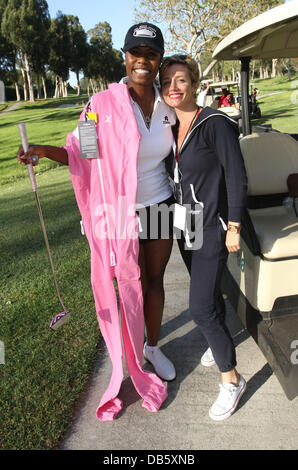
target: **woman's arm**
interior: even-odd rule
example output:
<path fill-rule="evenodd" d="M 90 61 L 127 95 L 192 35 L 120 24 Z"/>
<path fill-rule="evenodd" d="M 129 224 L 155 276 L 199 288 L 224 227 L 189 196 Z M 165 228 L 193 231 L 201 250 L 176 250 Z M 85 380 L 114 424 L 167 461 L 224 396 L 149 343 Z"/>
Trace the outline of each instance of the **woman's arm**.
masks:
<path fill-rule="evenodd" d="M 224 117 L 217 117 L 211 120 L 213 124 L 212 131 L 215 150 L 221 164 L 224 170 L 228 202 L 228 224 L 226 238 L 226 245 L 229 252 L 234 252 L 240 249 L 240 240 L 241 218 L 243 210 L 246 204 L 247 178 L 243 158 L 240 147 L 237 128 Z"/>
<path fill-rule="evenodd" d="M 215 152 L 223 169 L 226 186 L 228 209 L 228 220 L 232 223 L 240 223 L 242 216 L 243 209 L 246 205 L 247 180 L 246 171 L 243 158 L 240 147 L 237 127 L 226 118 L 217 116 L 210 119 L 211 129 L 210 140 L 213 144 Z"/>
<path fill-rule="evenodd" d="M 25 155 L 22 145 L 19 149 L 17 153 L 17 157 L 20 164 L 24 163 L 27 164 L 32 163 L 34 166 L 38 164 L 38 161 L 35 162 L 31 157 L 35 154 L 38 158 L 38 159 L 46 157 L 52 160 L 63 164 L 68 165 L 68 153 L 64 148 L 46 145 L 30 145 L 27 153 Z"/>

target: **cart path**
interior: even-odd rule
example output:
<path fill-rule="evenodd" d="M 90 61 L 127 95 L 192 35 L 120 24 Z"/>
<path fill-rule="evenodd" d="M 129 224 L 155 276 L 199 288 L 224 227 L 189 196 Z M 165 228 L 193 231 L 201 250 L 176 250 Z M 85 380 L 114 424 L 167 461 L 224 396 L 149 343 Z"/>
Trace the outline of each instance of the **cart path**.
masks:
<path fill-rule="evenodd" d="M 16 110 L 23 102 L 21 101 L 19 102 L 17 102 L 12 105 L 1 112 L 1 114 L 2 114 L 12 111 Z"/>
<path fill-rule="evenodd" d="M 245 449 L 268 450 L 281 449 L 292 450 L 297 449 L 297 433 L 298 397 L 291 401 L 287 399 L 277 379 L 260 350 L 227 301 L 227 322 L 236 346 L 238 364 L 237 368 L 247 381 L 247 388 L 234 415 L 225 421 L 219 422 L 212 421 L 209 417 L 208 410 L 218 395 L 220 376 L 216 366 L 207 368 L 200 365 L 200 359 L 207 346 L 203 337 L 191 318 L 188 309 L 189 276 L 183 264 L 175 241 L 173 252 L 166 271 L 165 282 L 166 303 L 159 344 L 164 352 L 176 365 L 177 376 L 174 381 L 167 383 L 168 398 L 157 413 L 150 413 L 142 407 L 142 400 L 135 390 L 127 371 L 118 397 L 123 401 L 123 409 L 115 420 L 110 422 L 101 422 L 96 417 L 97 406 L 110 380 L 112 368 L 110 358 L 103 343 L 99 357 L 89 381 L 87 388 L 76 410 L 70 430 L 60 446 L 60 450 L 207 450 L 217 449 L 238 450 Z M 145 361 L 144 370 L 152 370 L 151 365 Z"/>
<path fill-rule="evenodd" d="M 273 92 L 266 94 L 260 95 L 258 96 L 257 94 L 257 100 L 261 99 L 262 98 L 268 97 L 269 96 L 281 94 L 286 92 L 289 90 L 282 90 L 284 91 Z"/>

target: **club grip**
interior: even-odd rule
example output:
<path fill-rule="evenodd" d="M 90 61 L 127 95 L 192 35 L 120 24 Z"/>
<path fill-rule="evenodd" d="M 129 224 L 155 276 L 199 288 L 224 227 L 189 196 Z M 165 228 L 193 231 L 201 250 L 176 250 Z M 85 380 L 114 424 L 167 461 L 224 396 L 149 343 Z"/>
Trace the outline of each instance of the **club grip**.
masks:
<path fill-rule="evenodd" d="M 23 148 L 25 153 L 27 152 L 29 147 L 28 142 L 27 136 L 26 127 L 25 123 L 20 123 L 19 126 L 19 130 L 21 138 Z M 37 185 L 34 172 L 33 166 L 30 162 L 27 166 L 28 171 L 33 191 L 36 192 L 37 188 Z"/>

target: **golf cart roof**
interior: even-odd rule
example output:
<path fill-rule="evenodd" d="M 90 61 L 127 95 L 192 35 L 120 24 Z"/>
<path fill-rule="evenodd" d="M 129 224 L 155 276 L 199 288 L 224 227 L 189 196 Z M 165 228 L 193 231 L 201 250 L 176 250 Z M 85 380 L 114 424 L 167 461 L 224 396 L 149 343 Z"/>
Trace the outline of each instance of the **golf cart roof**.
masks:
<path fill-rule="evenodd" d="M 234 60 L 242 57 L 261 58 L 280 58 L 278 57 L 291 58 L 298 57 L 298 0 L 293 0 L 268 11 L 248 21 L 236 29 L 220 42 L 215 49 L 213 53 L 213 59 L 222 60 Z"/>

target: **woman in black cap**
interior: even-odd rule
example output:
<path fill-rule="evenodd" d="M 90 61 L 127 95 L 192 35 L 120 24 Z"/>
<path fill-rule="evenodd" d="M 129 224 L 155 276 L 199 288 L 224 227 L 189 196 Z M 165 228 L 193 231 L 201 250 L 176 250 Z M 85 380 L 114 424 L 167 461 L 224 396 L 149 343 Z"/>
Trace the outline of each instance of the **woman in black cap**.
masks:
<path fill-rule="evenodd" d="M 142 136 L 138 156 L 138 180 L 137 207 L 141 225 L 141 229 L 148 228 L 139 234 L 140 246 L 139 260 L 144 299 L 144 311 L 147 335 L 147 341 L 144 347 L 144 355 L 153 365 L 158 375 L 165 380 L 173 380 L 176 374 L 173 364 L 167 359 L 157 346 L 164 304 L 164 295 L 163 278 L 172 248 L 172 224 L 171 220 L 166 221 L 159 215 L 160 221 L 155 216 L 159 206 L 163 205 L 170 207 L 174 202 L 165 169 L 164 160 L 171 150 L 172 144 L 172 136 L 171 127 L 176 121 L 175 113 L 164 103 L 154 82 L 158 72 L 164 52 L 164 40 L 160 29 L 151 23 L 140 23 L 131 27 L 127 33 L 123 50 L 125 57 L 127 76 L 121 81 L 127 84 L 139 130 Z"/>
<path fill-rule="evenodd" d="M 127 84 L 134 113 L 141 136 L 138 154 L 137 165 L 138 185 L 137 190 L 136 207 L 140 222 L 139 241 L 140 239 L 139 260 L 144 301 L 144 312 L 147 336 L 147 340 L 144 346 L 144 356 L 154 367 L 156 373 L 164 380 L 174 380 L 176 373 L 173 365 L 157 346 L 164 305 L 164 293 L 163 280 L 165 269 L 169 259 L 172 247 L 171 221 L 163 219 L 165 212 L 157 214 L 160 206 L 169 208 L 173 202 L 172 195 L 165 168 L 164 160 L 171 150 L 173 140 L 171 127 L 176 121 L 175 112 L 164 103 L 154 82 L 158 72 L 164 52 L 164 41 L 163 36 L 159 28 L 152 24 L 144 22 L 132 26 L 127 32 L 123 49 L 125 56 L 127 76 L 120 81 Z M 46 157 L 68 165 L 68 154 L 66 148 L 62 148 L 47 146 L 34 146 L 24 155 L 21 147 L 17 155 L 20 163 L 31 163 L 30 155 L 36 154 L 39 158 Z M 161 221 L 165 222 L 164 231 L 161 225 Z"/>

